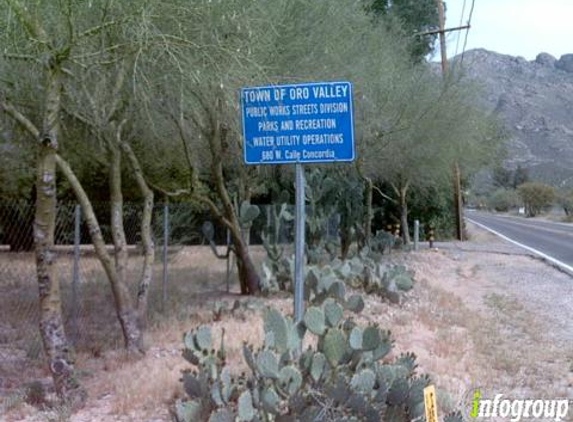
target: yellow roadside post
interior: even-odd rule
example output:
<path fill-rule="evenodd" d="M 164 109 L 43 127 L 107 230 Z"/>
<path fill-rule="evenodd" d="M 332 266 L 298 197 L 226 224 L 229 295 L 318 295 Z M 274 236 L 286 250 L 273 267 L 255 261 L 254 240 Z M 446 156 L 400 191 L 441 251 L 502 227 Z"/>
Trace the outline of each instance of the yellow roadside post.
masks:
<path fill-rule="evenodd" d="M 432 384 L 424 389 L 424 398 L 425 406 L 426 422 L 439 422 L 438 419 L 437 407 L 436 392 L 435 388 Z"/>

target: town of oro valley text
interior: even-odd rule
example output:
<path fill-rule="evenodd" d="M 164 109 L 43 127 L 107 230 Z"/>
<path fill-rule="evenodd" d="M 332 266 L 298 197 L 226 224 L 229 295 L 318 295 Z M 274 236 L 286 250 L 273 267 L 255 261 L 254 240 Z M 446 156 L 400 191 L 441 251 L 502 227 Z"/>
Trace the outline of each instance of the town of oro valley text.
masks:
<path fill-rule="evenodd" d="M 349 83 L 327 83 L 307 86 L 284 86 L 246 89 L 242 91 L 243 113 L 247 146 L 247 161 L 269 162 L 328 161 L 343 161 L 353 157 L 351 141 L 352 133 L 351 100 L 351 87 Z"/>

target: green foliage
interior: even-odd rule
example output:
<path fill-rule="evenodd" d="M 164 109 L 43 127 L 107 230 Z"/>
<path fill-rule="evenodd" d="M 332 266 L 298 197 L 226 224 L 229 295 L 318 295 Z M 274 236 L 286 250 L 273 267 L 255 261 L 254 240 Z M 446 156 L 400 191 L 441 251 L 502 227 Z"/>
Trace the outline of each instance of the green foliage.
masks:
<path fill-rule="evenodd" d="M 439 23 L 437 5 L 435 0 L 370 0 L 367 9 L 376 16 L 390 16 L 400 21 L 403 28 L 404 32 L 410 36 L 426 31 L 437 28 Z M 415 61 L 421 60 L 433 50 L 434 45 L 437 35 L 433 34 L 431 35 L 416 35 L 410 48 L 412 56 Z"/>
<path fill-rule="evenodd" d="M 272 3 L 168 0 L 163 2 L 146 2 L 134 8 L 129 2 L 90 1 L 69 4 L 41 0 L 28 5 L 32 14 L 45 22 L 58 46 L 71 42 L 71 60 L 66 67 L 61 153 L 71 162 L 90 195 L 100 195 L 108 189 L 106 151 L 98 134 L 96 142 L 86 142 L 94 136 L 86 121 L 97 124 L 106 117 L 114 124 L 126 118 L 125 132 L 144 169 L 146 179 L 158 187 L 173 191 L 185 190 L 209 198 L 222 209 L 212 163 L 223 163 L 222 176 L 230 197 L 237 199 L 233 209 L 247 228 L 256 211 L 238 206 L 245 199 L 268 194 L 268 171 L 243 165 L 241 131 L 237 91 L 240 87 L 289 81 L 351 79 L 354 85 L 357 147 L 366 175 L 377 182 L 395 182 L 401 177 L 410 183 L 415 196 L 432 186 L 447 190 L 442 170 L 451 156 L 465 150 L 473 162 L 490 150 L 489 121 L 460 99 L 474 97 L 455 83 L 443 94 L 441 81 L 423 65 L 413 65 L 407 51 L 422 58 L 433 37 L 414 38 L 412 34 L 436 26 L 435 1 L 396 1 L 368 0 L 365 13 L 364 2 L 313 2 L 302 0 L 278 0 Z M 336 256 L 339 246 L 344 257 L 353 241 L 362 245 L 363 197 L 360 179 L 342 166 L 322 176 L 335 180 L 337 199 L 327 195 L 316 210 L 309 205 L 309 255 L 314 263 L 314 244 Z M 4 13 L 1 24 L 8 29 L 0 35 L 6 54 L 31 56 L 5 60 L 0 66 L 2 89 L 10 99 L 26 105 L 25 113 L 34 120 L 42 112 L 37 91 L 43 80 L 43 44 L 31 41 L 10 13 Z M 2 123 L 3 137 L 10 148 L 7 155 L 23 163 L 16 166 L 11 160 L 0 160 L 0 175 L 22 183 L 6 183 L 7 195 L 25 193 L 33 180 L 32 150 L 20 150 L 15 125 Z M 325 238 L 323 229 L 334 213 L 340 214 L 340 242 Z M 225 136 L 212 152 L 207 135 L 215 125 L 220 125 Z M 326 179 L 316 185 L 309 174 L 310 190 L 328 186 Z M 127 68 L 123 86 L 117 87 L 117 74 Z M 137 193 L 128 174 L 126 186 L 130 196 Z M 273 174 L 288 179 L 289 170 L 279 169 Z M 120 105 L 112 116 L 107 112 L 116 101 Z M 23 171 L 2 171 L 4 165 Z M 113 136 L 113 126 L 104 135 Z"/>
<path fill-rule="evenodd" d="M 268 223 L 265 231 L 262 235 L 263 246 L 267 254 L 263 266 L 263 276 L 261 279 L 261 291 L 268 292 L 282 290 L 287 290 L 290 283 L 290 263 L 288 259 L 283 258 L 284 250 L 280 237 L 283 225 L 294 220 L 294 216 L 288 209 L 288 205 L 284 202 L 279 205 L 268 205 L 266 209 L 268 213 Z M 288 200 L 288 194 L 284 192 L 281 196 L 283 200 Z"/>
<path fill-rule="evenodd" d="M 564 190 L 557 193 L 557 202 L 563 209 L 565 213 L 568 217 L 573 215 L 573 190 Z"/>
<path fill-rule="evenodd" d="M 553 187 L 537 182 L 527 182 L 518 187 L 518 193 L 524 204 L 527 216 L 532 217 L 536 216 L 543 210 L 551 206 L 556 198 L 555 191 Z"/>
<path fill-rule="evenodd" d="M 513 186 L 512 186 L 514 189 L 523 184 L 527 182 L 529 182 L 530 177 L 529 176 L 529 172 L 528 168 L 520 167 L 522 166 L 518 165 L 514 172 L 513 177 Z"/>
<path fill-rule="evenodd" d="M 12 122 L 3 119 L 0 112 L 0 179 L 2 182 L 0 185 L 0 198 L 4 201 L 8 200 L 15 201 L 13 200 L 31 199 L 35 176 L 33 163 L 35 157 L 30 148 L 26 148 L 26 142 L 30 142 L 25 133 Z"/>
<path fill-rule="evenodd" d="M 306 293 L 311 304 L 301 323 L 295 324 L 291 318 L 272 308 L 268 308 L 264 314 L 265 343 L 259 349 L 245 343 L 243 350 L 244 358 L 251 372 L 234 378 L 224 362 L 224 354 L 213 349 L 210 328 L 202 327 L 186 335 L 183 356 L 196 368 L 185 372 L 182 381 L 188 397 L 175 403 L 174 413 L 177 422 L 212 421 L 310 421 L 327 414 L 330 420 L 345 421 L 363 421 L 382 420 L 390 422 L 413 421 L 423 416 L 423 388 L 431 383 L 428 376 L 417 374 L 414 354 L 405 354 L 393 359 L 388 358 L 393 343 L 390 332 L 374 324 L 361 328 L 342 310 L 351 308 L 358 314 L 364 307 L 362 298 L 355 296 L 346 298 L 343 290 L 336 286 L 341 283 L 328 276 L 334 271 L 330 269 L 315 277 Z M 302 351 L 304 337 L 313 337 L 315 346 Z M 394 273 L 403 274 L 396 267 Z"/>
<path fill-rule="evenodd" d="M 527 168 L 518 165 L 515 170 L 508 169 L 502 166 L 497 166 L 494 168 L 492 173 L 493 183 L 495 187 L 509 189 L 515 189 L 519 186 L 529 181 L 529 172 Z"/>
<path fill-rule="evenodd" d="M 200 210 L 188 203 L 171 203 L 169 206 L 169 229 L 170 243 L 186 245 L 201 243 L 201 235 L 197 232 L 197 228 L 200 223 Z M 163 224 L 155 224 L 155 239 L 161 239 L 163 236 Z M 155 217 L 157 222 L 164 221 L 164 207 L 161 211 L 157 212 Z"/>
<path fill-rule="evenodd" d="M 520 198 L 516 190 L 511 189 L 499 188 L 488 198 L 488 206 L 494 209 L 499 212 L 506 212 L 513 208 L 519 206 L 520 202 Z"/>
<path fill-rule="evenodd" d="M 386 252 L 391 250 L 396 244 L 396 237 L 392 234 L 383 230 L 379 230 L 375 236 L 371 238 L 371 244 L 370 246 L 373 251 L 377 253 L 383 254 Z"/>
<path fill-rule="evenodd" d="M 337 201 L 339 190 L 338 180 L 334 178 L 331 174 L 319 168 L 315 168 L 306 173 L 305 199 L 308 204 L 306 218 L 307 243 L 310 254 L 309 258 L 312 262 L 316 260 L 312 252 L 317 249 L 323 248 L 326 241 L 325 236 L 328 231 L 328 224 L 331 218 L 335 215 L 337 207 Z"/>
<path fill-rule="evenodd" d="M 493 184 L 495 187 L 508 189 L 512 187 L 513 181 L 513 174 L 511 170 L 499 165 L 494 168 L 492 172 Z"/>
<path fill-rule="evenodd" d="M 353 172 L 346 172 L 339 175 L 337 179 L 339 182 L 337 208 L 340 219 L 340 227 L 339 227 L 341 246 L 341 258 L 345 259 L 349 252 L 352 242 L 356 241 L 359 245 L 363 245 L 365 236 L 363 224 L 365 211 L 364 202 L 364 181 Z"/>

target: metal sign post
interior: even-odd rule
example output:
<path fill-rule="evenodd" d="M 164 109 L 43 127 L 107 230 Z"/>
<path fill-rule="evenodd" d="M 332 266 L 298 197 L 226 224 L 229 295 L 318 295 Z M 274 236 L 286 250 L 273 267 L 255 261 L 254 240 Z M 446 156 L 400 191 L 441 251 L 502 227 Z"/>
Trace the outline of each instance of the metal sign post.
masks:
<path fill-rule="evenodd" d="M 265 164 L 296 164 L 296 218 L 294 315 L 297 322 L 302 320 L 304 312 L 304 263 L 305 241 L 305 183 L 303 163 L 320 163 L 349 162 L 355 159 L 352 93 L 352 85 L 348 82 L 319 82 L 321 83 L 283 85 L 243 88 L 241 92 L 242 117 L 244 140 L 244 159 L 246 164 L 256 165 Z"/>
<path fill-rule="evenodd" d="M 296 164 L 296 175 L 295 179 L 296 199 L 296 210 L 295 221 L 296 225 L 295 244 L 295 280 L 294 303 L 294 314 L 296 322 L 300 322 L 304 314 L 304 263 L 305 241 L 305 181 L 304 168 L 302 164 Z"/>

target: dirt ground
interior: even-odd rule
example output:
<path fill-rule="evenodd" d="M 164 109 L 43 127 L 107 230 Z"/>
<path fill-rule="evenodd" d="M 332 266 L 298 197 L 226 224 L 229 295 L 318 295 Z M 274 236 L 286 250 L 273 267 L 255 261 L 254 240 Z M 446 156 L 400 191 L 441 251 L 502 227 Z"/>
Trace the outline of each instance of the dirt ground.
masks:
<path fill-rule="evenodd" d="M 420 372 L 431 374 L 438 390 L 440 414 L 465 405 L 464 397 L 470 389 L 477 387 L 513 398 L 573 398 L 573 277 L 470 225 L 471 242 L 438 244 L 436 249 L 391 256 L 393 260 L 405 262 L 415 273 L 417 283 L 401 305 L 391 305 L 374 298 L 368 298 L 361 320 L 376 322 L 392 331 L 396 343 L 394 353 L 413 351 L 418 355 Z M 148 340 L 149 350 L 145 358 L 135 362 L 127 359 L 117 347 L 106 346 L 97 352 L 83 350 L 78 352 L 77 366 L 80 380 L 88 390 L 90 398 L 84 409 L 71 416 L 66 409 L 39 410 L 25 403 L 22 396 L 14 393 L 0 400 L 0 421 L 143 422 L 169 421 L 168 405 L 182 393 L 179 380 L 180 371 L 187 366 L 181 356 L 181 339 L 184 332 L 200 324 L 213 321 L 212 300 L 237 300 L 237 294 L 224 292 L 224 266 L 205 251 L 185 251 L 173 261 L 180 263 L 183 274 L 177 281 L 182 284 L 177 296 L 179 301 L 167 318 L 153 318 Z M 214 333 L 227 329 L 226 343 L 231 365 L 239 372 L 244 367 L 240 348 L 243 341 L 262 342 L 262 325 L 258 310 L 251 310 L 232 317 L 227 315 L 214 324 Z M 49 382 L 39 358 L 27 374 Z M 265 302 L 288 311 L 293 307 L 289 298 L 265 300 Z M 198 263 L 191 277 L 185 264 L 189 260 Z M 20 365 L 24 357 L 15 358 L 14 365 Z M 0 370 L 11 367 L 5 363 Z"/>

